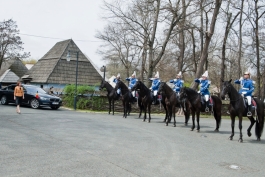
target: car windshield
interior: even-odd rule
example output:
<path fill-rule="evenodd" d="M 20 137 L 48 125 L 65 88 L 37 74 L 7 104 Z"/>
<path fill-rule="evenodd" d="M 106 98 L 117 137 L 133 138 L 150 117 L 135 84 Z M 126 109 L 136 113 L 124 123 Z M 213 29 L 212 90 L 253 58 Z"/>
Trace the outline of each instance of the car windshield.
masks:
<path fill-rule="evenodd" d="M 24 85 L 25 89 L 26 87 L 27 92 L 32 93 L 37 93 L 38 92 L 39 93 L 46 94 L 46 93 L 43 89 L 36 86 L 28 86 Z"/>

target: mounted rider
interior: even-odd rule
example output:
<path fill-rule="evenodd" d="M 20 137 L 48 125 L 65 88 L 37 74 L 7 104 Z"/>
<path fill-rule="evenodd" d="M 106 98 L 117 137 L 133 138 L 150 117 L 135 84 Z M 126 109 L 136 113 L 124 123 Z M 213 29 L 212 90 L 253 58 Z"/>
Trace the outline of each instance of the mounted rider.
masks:
<path fill-rule="evenodd" d="M 130 91 L 131 89 L 134 85 L 135 85 L 138 80 L 137 78 L 136 80 L 136 73 L 134 70 L 134 72 L 131 76 L 131 77 L 125 79 L 128 81 L 129 81 L 129 86 L 128 87 Z M 135 94 L 136 96 L 135 91 L 134 91 L 132 92 L 131 92 L 133 97 L 135 98 Z"/>
<path fill-rule="evenodd" d="M 120 80 L 120 73 L 118 73 L 116 77 L 116 79 L 115 77 L 113 81 L 116 85 Z M 121 88 L 117 89 L 117 97 L 119 98 L 121 94 L 121 89 L 119 89 Z"/>
<path fill-rule="evenodd" d="M 184 82 L 181 78 L 182 76 L 182 72 L 181 71 L 176 75 L 176 79 L 170 80 L 169 82 L 174 84 L 173 90 L 177 93 L 178 96 L 181 89 L 183 86 Z"/>
<path fill-rule="evenodd" d="M 210 95 L 209 88 L 211 83 L 212 82 L 208 80 L 208 71 L 205 71 L 205 72 L 200 79 L 197 79 L 197 77 L 194 81 L 200 84 L 200 91 L 197 92 L 199 93 L 203 96 L 204 96 L 206 103 L 206 105 L 205 112 L 209 112 L 209 101 Z"/>
<path fill-rule="evenodd" d="M 155 78 L 149 78 L 150 81 L 152 81 L 152 85 L 150 89 L 153 93 L 153 104 L 157 104 L 158 103 L 157 100 L 157 94 L 160 84 L 159 73 L 157 70 L 157 72 L 154 77 Z"/>
<path fill-rule="evenodd" d="M 239 91 L 240 94 L 247 99 L 248 105 L 247 104 L 248 109 L 247 116 L 252 116 L 251 110 L 252 110 L 251 100 L 252 94 L 254 90 L 254 83 L 255 83 L 254 81 L 250 79 L 250 72 L 245 72 L 244 75 L 244 77 L 242 77 L 238 80 L 235 80 L 234 82 L 235 84 L 239 84 L 241 85 L 241 89 Z"/>

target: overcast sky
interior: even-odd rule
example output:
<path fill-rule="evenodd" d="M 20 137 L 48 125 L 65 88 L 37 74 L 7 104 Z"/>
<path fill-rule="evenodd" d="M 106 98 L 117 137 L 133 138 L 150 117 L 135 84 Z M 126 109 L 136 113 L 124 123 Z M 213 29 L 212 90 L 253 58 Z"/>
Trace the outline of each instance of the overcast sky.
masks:
<path fill-rule="evenodd" d="M 102 30 L 105 22 L 101 21 L 100 15 L 104 11 L 99 7 L 102 6 L 103 0 L 0 0 L 1 8 L 0 13 L 1 21 L 10 19 L 11 18 L 16 21 L 21 34 L 22 41 L 24 42 L 24 51 L 32 53 L 30 58 L 36 59 L 40 59 L 48 50 L 52 48 L 55 43 L 63 40 L 72 38 L 80 49 L 99 67 L 105 64 L 101 59 L 101 57 L 96 53 L 97 49 L 101 43 L 96 41 L 100 41 L 94 37 L 97 30 Z M 55 38 L 60 38 L 58 39 L 41 38 L 23 35 L 22 34 L 41 36 Z M 83 42 L 77 40 L 85 40 Z"/>

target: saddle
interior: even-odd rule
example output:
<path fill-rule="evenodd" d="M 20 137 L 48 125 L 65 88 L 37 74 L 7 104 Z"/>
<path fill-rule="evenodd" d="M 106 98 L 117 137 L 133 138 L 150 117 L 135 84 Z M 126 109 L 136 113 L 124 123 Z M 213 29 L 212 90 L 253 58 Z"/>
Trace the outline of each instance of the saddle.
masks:
<path fill-rule="evenodd" d="M 202 105 L 205 105 L 206 103 L 205 97 L 201 95 L 201 101 Z M 213 101 L 210 95 L 209 102 L 209 106 L 212 106 L 213 105 Z"/>
<path fill-rule="evenodd" d="M 251 97 L 251 102 L 252 110 L 256 109 L 257 105 L 254 99 L 252 98 Z M 248 102 L 247 98 L 244 98 L 244 104 L 245 108 L 247 108 Z"/>

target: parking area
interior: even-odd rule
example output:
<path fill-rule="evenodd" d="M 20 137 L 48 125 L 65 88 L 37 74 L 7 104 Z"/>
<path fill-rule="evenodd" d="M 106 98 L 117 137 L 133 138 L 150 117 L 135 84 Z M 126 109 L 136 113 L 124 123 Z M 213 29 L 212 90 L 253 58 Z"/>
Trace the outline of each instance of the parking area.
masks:
<path fill-rule="evenodd" d="M 97 113 L 77 112 L 61 108 L 57 110 L 45 109 L 33 109 L 26 107 L 21 108 L 21 114 L 17 114 L 15 105 L 0 105 L 0 176 L 123 176 L 153 176 L 237 176 L 264 176 L 265 172 L 264 165 L 265 153 L 265 137 L 263 133 L 260 143 L 256 141 L 254 128 L 252 131 L 252 137 L 247 137 L 247 128 L 250 121 L 243 121 L 243 143 L 238 142 L 239 135 L 237 125 L 235 129 L 236 133 L 233 141 L 228 140 L 231 131 L 229 119 L 223 119 L 220 132 L 214 132 L 215 122 L 213 118 L 201 118 L 201 133 L 190 131 L 190 124 L 184 127 L 184 117 L 177 117 L 177 128 L 171 124 L 167 127 L 162 123 L 164 115 L 152 115 L 151 123 L 142 122 L 135 113 L 126 118 L 122 118 L 122 114 L 109 115 L 104 113 Z"/>

